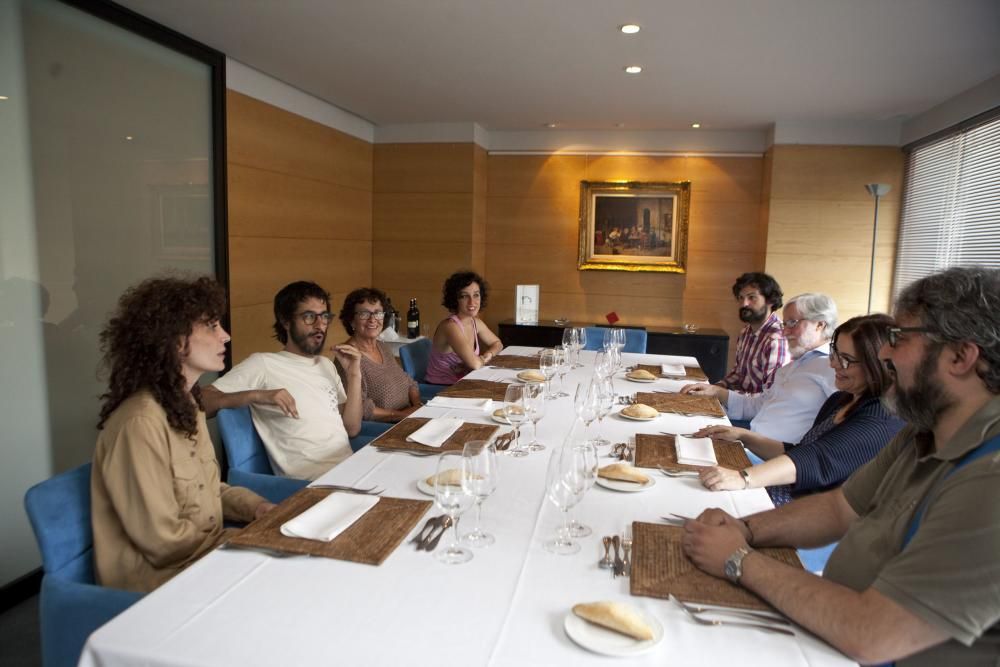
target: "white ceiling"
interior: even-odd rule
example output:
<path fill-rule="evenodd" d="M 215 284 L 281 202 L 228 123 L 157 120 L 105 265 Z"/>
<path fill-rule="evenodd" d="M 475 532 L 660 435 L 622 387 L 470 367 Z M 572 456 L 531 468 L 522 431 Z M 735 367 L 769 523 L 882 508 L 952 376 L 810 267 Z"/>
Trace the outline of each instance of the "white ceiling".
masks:
<path fill-rule="evenodd" d="M 380 126 L 416 123 L 475 123 L 492 130 L 536 130 L 549 121 L 569 129 L 611 129 L 620 123 L 632 130 L 678 130 L 696 121 L 711 130 L 762 130 L 776 121 L 817 122 L 903 121 L 1000 73 L 1000 0 L 483 0 L 117 0 L 121 4 L 223 52 L 235 59 Z M 633 37 L 619 33 L 619 24 L 637 22 L 643 30 Z M 640 64 L 644 72 L 633 76 L 622 71 L 627 64 Z"/>

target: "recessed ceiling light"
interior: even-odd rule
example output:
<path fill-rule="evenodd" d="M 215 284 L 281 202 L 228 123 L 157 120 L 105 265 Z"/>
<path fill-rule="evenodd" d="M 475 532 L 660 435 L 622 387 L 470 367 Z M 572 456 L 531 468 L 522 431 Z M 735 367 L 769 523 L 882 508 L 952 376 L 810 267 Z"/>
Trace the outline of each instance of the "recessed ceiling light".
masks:
<path fill-rule="evenodd" d="M 547 123 L 546 122 L 543 126 L 550 129 L 557 127 L 557 123 L 551 122 Z"/>
<path fill-rule="evenodd" d="M 631 65 L 624 68 L 625 72 L 631 74 L 637 74 L 642 71 L 642 67 L 637 65 Z"/>
<path fill-rule="evenodd" d="M 125 136 L 125 138 L 127 141 L 131 141 L 133 140 L 133 136 L 129 135 Z"/>
<path fill-rule="evenodd" d="M 0 101 L 5 101 L 9 99 L 7 96 L 0 95 Z"/>
<path fill-rule="evenodd" d="M 701 127 L 701 124 L 696 122 L 697 123 L 692 123 L 691 127 L 695 129 L 697 129 Z"/>
<path fill-rule="evenodd" d="M 633 34 L 638 33 L 641 29 L 639 25 L 635 24 L 627 24 L 620 26 L 621 32 L 627 34 Z"/>

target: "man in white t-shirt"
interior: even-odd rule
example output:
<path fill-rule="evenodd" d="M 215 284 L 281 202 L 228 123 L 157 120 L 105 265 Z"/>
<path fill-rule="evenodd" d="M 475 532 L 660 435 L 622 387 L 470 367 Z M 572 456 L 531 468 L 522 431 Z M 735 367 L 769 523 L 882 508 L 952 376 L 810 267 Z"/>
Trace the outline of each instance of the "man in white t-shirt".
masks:
<path fill-rule="evenodd" d="M 211 385 L 202 389 L 202 402 L 207 415 L 212 416 L 219 409 L 250 406 L 255 426 L 263 441 L 273 468 L 278 475 L 314 480 L 352 454 L 348 438 L 360 432 L 362 420 L 360 353 L 353 346 L 337 345 L 332 348 L 337 359 L 346 370 L 347 387 L 343 385 L 332 360 L 322 355 L 331 314 L 328 293 L 315 283 L 300 281 L 285 286 L 274 298 L 275 336 L 285 346 L 281 351 L 253 354 Z"/>

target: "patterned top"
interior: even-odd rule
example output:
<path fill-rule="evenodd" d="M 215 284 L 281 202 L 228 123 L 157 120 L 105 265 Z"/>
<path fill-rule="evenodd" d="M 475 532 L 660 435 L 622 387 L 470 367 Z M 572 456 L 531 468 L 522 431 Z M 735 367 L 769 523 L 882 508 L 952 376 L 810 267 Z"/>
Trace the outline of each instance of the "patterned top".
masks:
<path fill-rule="evenodd" d="M 796 465 L 796 483 L 766 488 L 776 506 L 784 504 L 797 496 L 829 489 L 840 484 L 857 469 L 875 457 L 906 423 L 889 413 L 878 397 L 863 397 L 840 425 L 834 422 L 835 413 L 849 400 L 849 392 L 836 392 L 829 397 L 820 409 L 813 426 L 796 446 L 785 442 L 785 453 Z"/>
<path fill-rule="evenodd" d="M 787 345 L 777 313 L 772 313 L 756 333 L 749 324 L 742 330 L 738 339 L 734 366 L 731 371 L 719 384 L 725 388 L 749 393 L 760 393 L 772 384 L 776 371 L 790 360 Z"/>
<path fill-rule="evenodd" d="M 389 410 L 400 410 L 410 406 L 409 389 L 417 386 L 417 382 L 402 369 L 393 356 L 381 342 L 376 340 L 376 344 L 382 359 L 381 364 L 361 354 L 361 381 L 363 420 L 374 420 L 374 407 Z M 346 374 L 338 361 L 337 370 L 346 386 Z"/>

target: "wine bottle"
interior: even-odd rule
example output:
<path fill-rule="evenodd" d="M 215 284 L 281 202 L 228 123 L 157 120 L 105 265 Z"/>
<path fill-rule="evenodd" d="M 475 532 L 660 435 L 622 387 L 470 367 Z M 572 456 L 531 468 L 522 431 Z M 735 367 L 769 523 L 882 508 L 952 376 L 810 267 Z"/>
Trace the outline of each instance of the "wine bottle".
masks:
<path fill-rule="evenodd" d="M 407 313 L 407 334 L 408 338 L 413 339 L 419 337 L 420 333 L 420 314 L 417 305 L 417 300 L 411 297 L 410 306 Z"/>

